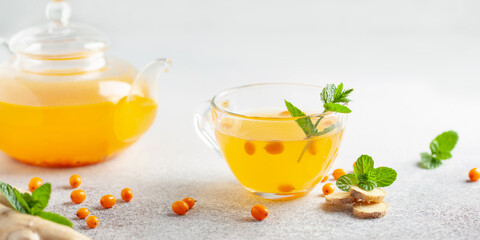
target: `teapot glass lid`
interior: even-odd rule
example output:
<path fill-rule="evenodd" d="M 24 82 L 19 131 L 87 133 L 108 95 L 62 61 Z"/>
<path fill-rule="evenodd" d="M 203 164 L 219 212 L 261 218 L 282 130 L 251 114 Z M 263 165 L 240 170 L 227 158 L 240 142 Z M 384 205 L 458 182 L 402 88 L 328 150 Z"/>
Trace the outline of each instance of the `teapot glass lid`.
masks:
<path fill-rule="evenodd" d="M 49 23 L 42 25 L 25 29 L 15 34 L 10 40 L 9 45 L 12 52 L 26 55 L 36 58 L 56 59 L 71 58 L 79 58 L 87 56 L 97 52 L 105 51 L 108 45 L 108 41 L 106 35 L 92 27 L 79 24 L 70 23 L 71 9 L 68 3 L 62 0 L 53 0 L 47 6 L 45 13 Z"/>

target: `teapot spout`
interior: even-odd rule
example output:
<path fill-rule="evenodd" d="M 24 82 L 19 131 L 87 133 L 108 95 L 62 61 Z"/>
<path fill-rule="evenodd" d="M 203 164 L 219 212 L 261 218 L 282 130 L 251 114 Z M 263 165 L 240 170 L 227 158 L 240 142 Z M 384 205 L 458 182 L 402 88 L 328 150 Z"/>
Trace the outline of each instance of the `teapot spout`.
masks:
<path fill-rule="evenodd" d="M 133 97 L 138 96 L 146 97 L 151 99 L 156 102 L 158 98 L 158 80 L 159 76 L 163 73 L 167 73 L 172 65 L 172 61 L 166 57 L 161 59 L 157 59 L 151 62 L 145 67 L 141 70 L 133 82 L 132 87 L 127 97 L 127 102 L 131 101 Z"/>

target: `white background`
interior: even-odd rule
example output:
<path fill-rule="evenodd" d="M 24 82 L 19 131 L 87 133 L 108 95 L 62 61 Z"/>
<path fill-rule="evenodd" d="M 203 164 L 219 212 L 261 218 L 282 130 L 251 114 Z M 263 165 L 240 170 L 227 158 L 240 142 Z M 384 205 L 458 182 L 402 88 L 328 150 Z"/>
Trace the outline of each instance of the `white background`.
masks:
<path fill-rule="evenodd" d="M 3 156 L 0 161 L 0 179 L 23 186 L 34 174 L 58 183 L 73 173 L 80 173 L 96 195 L 108 190 L 106 184 L 119 188 L 127 184 L 136 188 L 137 202 L 128 208 L 121 205 L 116 213 L 100 212 L 104 225 L 92 231 L 83 228 L 82 222 L 75 222 L 76 229 L 98 239 L 118 236 L 144 238 L 214 238 L 239 237 L 244 238 L 289 236 L 293 237 L 330 236 L 343 237 L 356 233 L 358 237 L 401 238 L 445 238 L 478 236 L 479 214 L 480 184 L 465 184 L 468 169 L 480 166 L 479 150 L 480 64 L 480 1 L 444 0 L 354 1 L 166 1 L 72 0 L 73 20 L 96 26 L 108 34 L 111 41 L 111 53 L 126 59 L 141 67 L 156 57 L 172 57 L 173 70 L 162 79 L 160 86 L 160 110 L 155 124 L 142 140 L 118 159 L 99 165 L 78 169 L 59 170 L 30 167 L 15 162 Z M 300 200 L 284 203 L 272 203 L 244 193 L 224 162 L 195 137 L 192 120 L 196 106 L 222 89 L 250 83 L 269 82 L 290 82 L 320 84 L 342 82 L 348 87 L 355 87 L 353 110 L 340 154 L 334 166 L 350 169 L 353 161 L 363 152 L 372 155 L 377 163 L 395 168 L 400 173 L 397 182 L 387 189 L 391 213 L 374 224 L 353 219 L 347 214 L 328 214 L 319 207 L 323 200 L 315 192 Z M 45 0 L 0 0 L 0 37 L 8 37 L 22 28 L 44 21 Z M 428 144 L 437 134 L 450 129 L 457 130 L 461 138 L 452 159 L 437 170 L 428 171 L 418 168 L 419 153 L 428 150 Z M 170 216 L 169 204 L 188 195 L 200 198 L 199 210 L 182 219 Z M 247 220 L 250 206 L 258 202 L 268 205 L 273 213 L 263 225 L 256 225 Z M 53 208 L 67 214 L 77 208 L 65 204 L 69 190 L 61 190 L 53 197 Z M 358 233 L 354 226 L 369 230 Z M 218 206 L 229 207 L 218 213 Z"/>

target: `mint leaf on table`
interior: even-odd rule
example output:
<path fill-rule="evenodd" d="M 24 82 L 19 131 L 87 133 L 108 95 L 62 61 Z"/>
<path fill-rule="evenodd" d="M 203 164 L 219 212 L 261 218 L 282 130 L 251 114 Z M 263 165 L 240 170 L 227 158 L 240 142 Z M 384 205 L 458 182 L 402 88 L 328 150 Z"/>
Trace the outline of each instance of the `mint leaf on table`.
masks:
<path fill-rule="evenodd" d="M 374 162 L 371 156 L 365 155 L 361 155 L 357 160 L 355 163 L 354 170 L 356 176 L 358 176 L 360 174 L 365 174 L 372 169 L 373 169 L 374 163 Z"/>
<path fill-rule="evenodd" d="M 64 217 L 58 214 L 50 212 L 41 212 L 36 215 L 44 219 L 60 224 L 65 225 L 69 227 L 73 227 L 73 225 L 71 221 Z"/>
<path fill-rule="evenodd" d="M 58 214 L 49 212 L 44 212 L 43 210 L 48 204 L 51 192 L 51 183 L 46 183 L 41 186 L 35 190 L 31 195 L 28 193 L 21 193 L 17 190 L 8 184 L 0 182 L 0 193 L 4 195 L 5 197 L 16 211 L 26 214 L 35 215 L 50 221 L 72 227 L 73 225 L 69 220 L 62 216 Z"/>
<path fill-rule="evenodd" d="M 22 205 L 17 198 L 15 194 L 14 188 L 7 184 L 2 182 L 0 182 L 0 191 L 5 197 L 9 202 L 13 208 L 14 209 L 22 213 L 28 213 L 22 206 Z"/>
<path fill-rule="evenodd" d="M 344 191 L 349 191 L 351 187 L 358 184 L 358 181 L 355 175 L 353 174 L 346 174 L 342 176 L 336 181 L 336 186 L 340 189 Z"/>
<path fill-rule="evenodd" d="M 391 185 L 396 179 L 397 175 L 396 171 L 390 168 L 386 167 L 380 167 L 373 170 L 376 172 L 375 181 L 378 187 L 386 187 Z"/>
<path fill-rule="evenodd" d="M 43 211 L 43 210 L 48 204 L 51 192 L 51 184 L 47 183 L 46 183 L 39 187 L 39 188 L 35 189 L 31 196 L 31 214 L 35 215 Z"/>
<path fill-rule="evenodd" d="M 372 181 L 364 181 L 366 182 L 361 182 L 357 185 L 362 189 L 368 191 L 370 191 L 376 188 L 377 186 L 376 182 Z"/>
<path fill-rule="evenodd" d="M 355 163 L 354 170 L 354 174 L 346 174 L 337 179 L 336 186 L 343 191 L 349 191 L 352 186 L 357 185 L 363 190 L 370 191 L 378 187 L 385 187 L 389 186 L 396 180 L 397 174 L 395 170 L 391 168 L 385 167 L 374 168 L 374 162 L 371 156 L 365 155 L 361 155 Z"/>
<path fill-rule="evenodd" d="M 442 160 L 450 159 L 452 156 L 451 152 L 455 147 L 458 140 L 458 134 L 454 131 L 446 131 L 436 137 L 430 144 L 430 149 L 431 153 L 421 153 L 421 164 L 423 168 L 430 169 L 437 168 L 442 164 Z"/>

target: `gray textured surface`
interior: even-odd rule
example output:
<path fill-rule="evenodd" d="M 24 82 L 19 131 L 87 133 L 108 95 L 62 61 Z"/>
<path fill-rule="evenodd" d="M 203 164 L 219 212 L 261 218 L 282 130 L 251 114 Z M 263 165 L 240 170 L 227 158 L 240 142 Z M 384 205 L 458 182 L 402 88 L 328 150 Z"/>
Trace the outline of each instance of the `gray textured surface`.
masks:
<path fill-rule="evenodd" d="M 152 58 L 170 56 L 174 62 L 172 72 L 164 78 L 160 88 L 160 110 L 154 126 L 141 140 L 117 159 L 98 165 L 72 169 L 46 169 L 23 165 L 0 154 L 0 180 L 25 188 L 31 176 L 38 176 L 54 185 L 52 199 L 48 209 L 69 216 L 74 222 L 74 228 L 96 239 L 250 239 L 313 238 L 336 239 L 356 237 L 362 239 L 477 239 L 480 235 L 480 183 L 467 183 L 467 172 L 474 167 L 480 167 L 478 134 L 480 130 L 479 123 L 480 31 L 477 1 L 423 1 L 400 1 L 388 4 L 384 1 L 364 1 L 347 5 L 343 2 L 311 1 L 308 5 L 296 6 L 277 1 L 274 10 L 268 2 L 255 5 L 222 1 L 222 3 L 204 2 L 193 5 L 187 1 L 162 2 L 154 8 L 151 1 L 144 1 L 133 10 L 131 6 L 111 1 L 73 1 L 75 19 L 101 25 L 112 38 L 112 51 L 140 66 Z M 337 212 L 322 207 L 321 184 L 309 195 L 298 200 L 278 202 L 263 200 L 244 191 L 230 172 L 226 163 L 196 137 L 191 118 L 197 105 L 224 88 L 256 82 L 296 82 L 320 84 L 328 82 L 344 81 L 346 86 L 355 87 L 353 110 L 339 156 L 333 167 L 350 169 L 354 160 L 363 153 L 373 155 L 377 165 L 390 166 L 398 170 L 398 179 L 387 191 L 386 201 L 390 206 L 390 211 L 385 218 L 374 220 L 355 219 L 349 211 Z M 450 160 L 437 170 L 430 171 L 417 168 L 420 152 L 428 150 L 428 144 L 438 133 L 451 128 L 459 132 L 460 140 Z M 0 35 L 9 37 L 12 32 L 41 19 L 43 3 L 36 2 L 26 8 L 27 2 L 0 0 L 5 9 L 0 7 Z M 131 203 L 119 202 L 113 209 L 103 210 L 98 206 L 101 195 L 110 193 L 118 196 L 123 187 L 131 187 L 135 195 Z M 87 193 L 87 200 L 82 205 L 73 205 L 69 198 L 68 177 L 75 173 L 84 177 L 82 187 Z M 94 230 L 87 229 L 83 221 L 75 220 L 75 211 L 81 207 L 89 207 L 100 219 L 100 226 Z M 185 216 L 175 216 L 170 209 L 171 203 L 188 196 L 198 199 L 198 204 Z M 258 202 L 269 207 L 270 215 L 264 222 L 254 222 L 250 216 L 250 208 Z M 114 6 L 106 18 L 102 9 L 109 9 L 109 4 Z M 23 17 L 15 22 L 10 14 Z"/>

